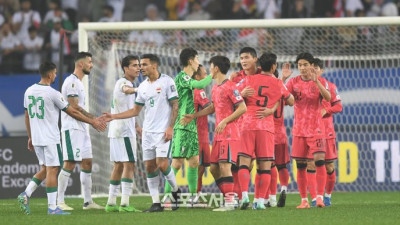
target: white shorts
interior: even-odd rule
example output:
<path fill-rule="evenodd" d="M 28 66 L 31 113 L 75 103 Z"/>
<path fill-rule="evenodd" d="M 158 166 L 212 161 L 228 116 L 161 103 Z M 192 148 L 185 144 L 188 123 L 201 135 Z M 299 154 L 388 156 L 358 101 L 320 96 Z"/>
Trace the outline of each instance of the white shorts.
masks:
<path fill-rule="evenodd" d="M 51 144 L 53 145 L 43 146 L 34 146 L 34 149 L 37 157 L 39 161 L 39 165 L 50 166 L 58 166 L 62 165 L 63 160 L 61 146 L 60 144 Z"/>
<path fill-rule="evenodd" d="M 164 139 L 164 133 L 165 132 L 161 133 L 143 132 L 142 137 L 143 162 L 144 161 L 146 161 L 151 160 L 155 158 L 160 158 L 165 157 L 170 158 L 171 156 L 171 141 L 165 142 Z"/>
<path fill-rule="evenodd" d="M 134 137 L 125 137 L 123 138 L 110 138 L 110 160 L 113 162 L 136 162 L 137 156 L 137 149 L 136 138 Z"/>
<path fill-rule="evenodd" d="M 88 132 L 74 129 L 69 129 L 71 130 L 66 130 L 62 132 L 63 157 L 64 161 L 82 161 L 82 159 L 89 159 L 93 158 L 92 151 L 91 140 Z"/>

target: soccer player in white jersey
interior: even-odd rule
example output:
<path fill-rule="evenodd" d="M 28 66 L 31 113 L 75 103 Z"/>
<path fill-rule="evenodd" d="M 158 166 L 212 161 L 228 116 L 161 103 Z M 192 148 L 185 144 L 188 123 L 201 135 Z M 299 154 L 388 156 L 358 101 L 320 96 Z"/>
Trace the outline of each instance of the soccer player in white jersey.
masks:
<path fill-rule="evenodd" d="M 60 143 L 60 135 L 58 125 L 59 113 L 61 109 L 67 114 L 78 120 L 91 124 L 96 129 L 104 131 L 106 128 L 106 124 L 87 117 L 74 108 L 69 106 L 60 92 L 53 89 L 50 84 L 54 83 L 56 76 L 56 65 L 51 62 L 45 62 L 40 65 L 39 71 L 41 76 L 40 82 L 29 87 L 26 91 L 24 97 L 25 119 L 25 123 L 28 135 L 28 149 L 35 152 L 42 169 L 35 174 L 23 193 L 18 196 L 19 205 L 22 211 L 26 214 L 30 214 L 29 201 L 30 196 L 37 188 L 44 179 L 46 179 L 46 191 L 48 199 L 48 214 L 54 215 L 71 214 L 62 210 L 56 206 L 57 186 L 57 175 L 62 159 L 62 155 Z"/>
<path fill-rule="evenodd" d="M 110 139 L 110 160 L 115 164 L 110 178 L 109 195 L 107 204 L 105 208 L 106 212 L 134 212 L 139 211 L 129 204 L 129 198 L 132 191 L 135 163 L 137 159 L 136 148 L 136 135 L 135 126 L 139 131 L 140 129 L 135 122 L 135 118 L 134 117 L 126 119 L 111 121 L 108 136 Z M 134 80 L 139 76 L 140 70 L 139 58 L 137 56 L 129 55 L 122 59 L 121 66 L 124 72 L 124 76 L 117 81 L 114 88 L 111 109 L 111 114 L 120 113 L 133 108 L 135 99 L 135 94 L 137 91 L 133 84 Z M 120 207 L 118 209 L 116 202 L 117 194 L 121 186 L 122 192 Z"/>
<path fill-rule="evenodd" d="M 62 112 L 62 138 L 64 165 L 58 177 L 59 186 L 58 187 L 58 197 L 57 202 L 59 207 L 64 210 L 72 210 L 74 209 L 65 204 L 64 196 L 68 183 L 69 178 L 77 162 L 80 163 L 80 178 L 84 200 L 83 209 L 104 209 L 104 207 L 100 206 L 93 202 L 91 195 L 92 182 L 91 173 L 93 156 L 92 151 L 91 140 L 89 134 L 89 130 L 86 124 L 73 118 Z M 85 110 L 85 92 L 82 80 L 84 76 L 89 74 L 93 66 L 92 61 L 92 55 L 87 52 L 79 52 L 75 57 L 75 68 L 73 74 L 72 74 L 66 78 L 62 86 L 62 93 L 64 98 L 69 102 L 70 106 L 76 109 L 86 116 L 93 119 L 95 116 Z"/>
<path fill-rule="evenodd" d="M 153 203 L 151 207 L 144 212 L 160 212 L 164 210 L 160 203 L 159 192 L 160 181 L 159 177 L 160 171 L 165 179 L 172 187 L 172 210 L 178 209 L 179 196 L 180 190 L 177 185 L 174 173 L 169 163 L 169 159 L 171 156 L 171 141 L 175 122 L 178 112 L 178 96 L 175 85 L 174 80 L 167 75 L 158 72 L 158 66 L 161 64 L 159 58 L 153 54 L 144 54 L 140 60 L 142 75 L 148 77 L 139 86 L 138 91 L 138 95 L 135 101 L 135 106 L 130 110 L 117 114 L 105 113 L 105 120 L 110 121 L 116 119 L 123 119 L 133 117 L 138 115 L 145 105 L 145 115 L 143 127 L 142 143 L 143 157 L 146 169 L 148 186 Z"/>

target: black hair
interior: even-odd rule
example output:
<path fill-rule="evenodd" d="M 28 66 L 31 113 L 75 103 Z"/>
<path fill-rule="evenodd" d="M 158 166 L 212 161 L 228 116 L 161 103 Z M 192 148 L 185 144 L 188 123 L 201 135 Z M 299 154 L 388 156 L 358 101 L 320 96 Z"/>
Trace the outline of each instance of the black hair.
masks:
<path fill-rule="evenodd" d="M 78 52 L 75 56 L 74 62 L 76 63 L 78 61 L 82 59 L 85 59 L 87 57 L 92 57 L 92 54 L 88 52 Z"/>
<path fill-rule="evenodd" d="M 279 74 L 278 70 L 275 70 L 273 74 L 276 78 L 279 78 Z"/>
<path fill-rule="evenodd" d="M 179 57 L 180 58 L 180 62 L 183 67 L 185 67 L 189 65 L 189 60 L 191 59 L 193 60 L 198 54 L 198 53 L 195 49 L 191 48 L 186 48 L 182 50 Z"/>
<path fill-rule="evenodd" d="M 239 57 L 242 53 L 248 53 L 253 57 L 257 57 L 257 54 L 255 49 L 251 47 L 245 47 L 241 49 L 239 53 Z"/>
<path fill-rule="evenodd" d="M 49 77 L 46 75 L 51 71 L 55 69 L 56 69 L 56 65 L 52 62 L 48 61 L 46 61 L 42 63 L 39 68 L 39 72 L 41 76 L 41 77 L 45 78 Z"/>
<path fill-rule="evenodd" d="M 222 72 L 220 73 L 226 74 L 228 71 L 230 67 L 230 61 L 227 57 L 218 55 L 211 58 L 209 62 L 211 63 L 209 64 L 213 63 L 214 66 L 220 68 L 218 69 Z"/>
<path fill-rule="evenodd" d="M 34 26 L 33 25 L 29 27 L 28 30 L 29 33 L 35 31 L 37 32 L 39 30 Z"/>
<path fill-rule="evenodd" d="M 156 65 L 160 65 L 160 60 L 158 56 L 154 54 L 144 54 L 139 58 L 144 59 L 148 59 L 151 61 L 149 62 L 156 63 L 158 64 Z"/>
<path fill-rule="evenodd" d="M 302 59 L 307 61 L 311 64 L 314 58 L 313 55 L 307 52 L 302 52 L 304 53 L 300 53 L 297 57 L 295 62 L 298 63 L 298 61 Z"/>
<path fill-rule="evenodd" d="M 277 56 L 275 54 L 271 53 L 263 53 L 258 60 L 260 65 L 262 69 L 262 71 L 269 71 L 271 70 L 273 65 L 277 63 Z"/>
<path fill-rule="evenodd" d="M 324 64 L 322 60 L 318 58 L 314 58 L 312 62 L 312 63 L 314 66 L 318 66 L 320 69 L 324 69 Z"/>
<path fill-rule="evenodd" d="M 131 55 L 129 55 L 125 57 L 122 60 L 121 65 L 123 72 L 125 72 L 124 67 L 129 67 L 130 62 L 133 60 L 139 60 L 139 57 L 137 56 Z"/>

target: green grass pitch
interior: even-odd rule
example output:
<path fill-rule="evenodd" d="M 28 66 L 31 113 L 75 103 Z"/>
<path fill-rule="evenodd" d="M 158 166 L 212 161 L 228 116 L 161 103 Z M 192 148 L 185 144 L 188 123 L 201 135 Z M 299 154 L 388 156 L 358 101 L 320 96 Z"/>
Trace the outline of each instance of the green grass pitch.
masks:
<path fill-rule="evenodd" d="M 209 208 L 197 208 L 193 209 L 185 208 L 181 208 L 177 211 L 165 211 L 161 213 L 107 213 L 101 210 L 87 211 L 82 210 L 82 199 L 74 198 L 66 199 L 66 203 L 74 208 L 71 215 L 53 216 L 47 215 L 47 199 L 43 198 L 30 198 L 31 215 L 24 215 L 20 210 L 17 203 L 17 199 L 12 199 L 0 200 L 0 224 L 10 224 L 15 225 L 32 224 L 45 225 L 79 224 L 89 225 L 93 224 L 97 225 L 104 224 L 108 225 L 137 224 L 156 224 L 165 225 L 169 224 L 180 225 L 202 224 L 206 225 L 211 224 L 229 225 L 234 224 L 285 224 L 310 225 L 314 224 L 318 225 L 343 224 L 361 225 L 370 224 L 400 224 L 400 192 L 365 192 L 361 193 L 333 193 L 332 206 L 324 208 L 296 209 L 296 207 L 300 202 L 300 198 L 298 194 L 288 194 L 286 207 L 282 208 L 269 208 L 263 211 L 251 210 L 237 210 L 229 212 L 214 212 Z M 151 205 L 151 198 L 132 196 L 130 202 L 138 209 L 144 210 Z M 98 198 L 94 200 L 99 204 L 106 205 L 107 198 Z"/>

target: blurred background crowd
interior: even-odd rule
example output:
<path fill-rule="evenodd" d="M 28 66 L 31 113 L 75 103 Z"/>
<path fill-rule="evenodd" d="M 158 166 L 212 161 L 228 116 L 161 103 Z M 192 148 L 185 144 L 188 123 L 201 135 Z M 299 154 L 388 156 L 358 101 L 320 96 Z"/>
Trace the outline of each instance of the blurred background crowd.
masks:
<path fill-rule="evenodd" d="M 136 21 L 192 20 L 257 19 L 297 18 L 348 17 L 387 16 L 399 16 L 400 0 L 0 0 L 0 75 L 7 75 L 15 73 L 32 73 L 37 71 L 42 60 L 50 60 L 58 64 L 60 40 L 64 42 L 65 47 L 63 51 L 66 60 L 71 60 L 70 56 L 77 50 L 78 42 L 77 23 L 82 22 L 103 22 Z M 156 45 L 162 45 L 163 39 L 159 33 L 144 34 L 139 32 L 132 32 L 127 39 L 131 41 L 140 41 L 139 38 L 153 39 Z M 63 41 L 60 37 L 64 37 Z"/>

